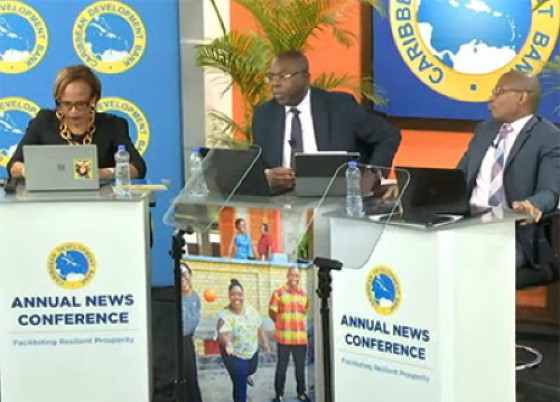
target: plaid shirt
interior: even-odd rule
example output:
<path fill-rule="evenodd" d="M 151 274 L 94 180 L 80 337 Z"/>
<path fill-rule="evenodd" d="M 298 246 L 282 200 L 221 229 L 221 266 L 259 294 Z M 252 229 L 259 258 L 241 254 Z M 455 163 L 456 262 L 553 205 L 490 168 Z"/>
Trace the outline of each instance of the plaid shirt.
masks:
<path fill-rule="evenodd" d="M 269 309 L 276 313 L 275 331 L 274 338 L 278 343 L 289 345 L 307 345 L 307 321 L 308 299 L 305 290 L 299 287 L 293 291 L 286 285 L 273 292 L 269 304 Z"/>

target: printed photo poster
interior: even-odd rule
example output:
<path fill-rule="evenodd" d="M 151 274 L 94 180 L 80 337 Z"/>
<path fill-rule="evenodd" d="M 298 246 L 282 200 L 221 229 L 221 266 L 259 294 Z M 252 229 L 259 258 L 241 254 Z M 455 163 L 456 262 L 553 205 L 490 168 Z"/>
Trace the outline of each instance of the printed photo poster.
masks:
<path fill-rule="evenodd" d="M 198 401 L 199 395 L 204 401 L 227 402 L 232 400 L 234 394 L 249 401 L 270 401 L 277 395 L 283 395 L 285 401 L 296 401 L 298 396 L 315 400 L 313 298 L 313 282 L 314 268 L 308 262 L 306 237 L 309 215 L 307 211 L 297 216 L 276 210 L 249 208 L 226 207 L 221 212 L 214 230 L 206 237 L 210 243 L 210 248 L 195 241 L 196 234 L 187 239 L 189 254 L 185 255 L 181 265 L 182 319 L 184 360 L 189 395 L 187 401 Z M 197 250 L 211 250 L 205 254 Z M 293 243 L 299 247 L 293 251 Z"/>

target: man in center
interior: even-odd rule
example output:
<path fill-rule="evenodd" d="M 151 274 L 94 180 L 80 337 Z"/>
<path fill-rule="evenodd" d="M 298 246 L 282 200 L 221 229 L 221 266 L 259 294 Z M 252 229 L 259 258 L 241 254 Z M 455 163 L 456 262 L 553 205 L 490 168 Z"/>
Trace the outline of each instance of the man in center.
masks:
<path fill-rule="evenodd" d="M 305 55 L 298 51 L 287 51 L 277 56 L 273 62 L 265 80 L 270 84 L 274 98 L 255 109 L 252 129 L 253 143 L 262 148 L 262 158 L 267 170 L 267 177 L 271 186 L 290 188 L 294 186 L 293 155 L 297 152 L 313 153 L 320 151 L 359 151 L 361 162 L 383 167 L 390 167 L 401 140 L 400 130 L 373 112 L 368 112 L 358 104 L 352 95 L 341 92 L 330 92 L 310 86 L 309 64 Z"/>

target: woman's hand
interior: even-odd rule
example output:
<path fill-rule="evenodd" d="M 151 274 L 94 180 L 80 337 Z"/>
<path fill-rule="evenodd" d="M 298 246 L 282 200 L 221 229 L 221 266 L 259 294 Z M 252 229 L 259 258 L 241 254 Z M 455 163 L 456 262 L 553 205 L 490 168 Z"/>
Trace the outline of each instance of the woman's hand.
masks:
<path fill-rule="evenodd" d="M 227 343 L 224 349 L 226 354 L 229 356 L 232 356 L 234 353 L 233 345 L 231 343 Z"/>
<path fill-rule="evenodd" d="M 112 168 L 102 168 L 100 169 L 99 170 L 99 175 L 100 179 L 107 180 L 112 180 L 114 177 L 114 169 Z"/>
<path fill-rule="evenodd" d="M 266 343 L 262 346 L 263 350 L 264 353 L 266 354 L 270 354 L 271 352 L 271 348 L 269 343 L 268 342 Z"/>

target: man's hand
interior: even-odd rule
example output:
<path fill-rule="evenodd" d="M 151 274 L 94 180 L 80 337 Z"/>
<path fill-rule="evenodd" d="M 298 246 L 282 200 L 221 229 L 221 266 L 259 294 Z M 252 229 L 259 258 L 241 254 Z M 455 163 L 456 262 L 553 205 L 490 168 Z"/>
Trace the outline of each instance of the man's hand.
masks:
<path fill-rule="evenodd" d="M 522 224 L 527 224 L 538 223 L 542 216 L 542 211 L 538 208 L 533 206 L 530 201 L 526 200 L 522 201 L 514 201 L 512 204 L 513 210 L 517 212 L 522 213 L 530 214 L 532 216 L 525 220 L 524 220 Z"/>
<path fill-rule="evenodd" d="M 293 188 L 295 185 L 295 176 L 294 172 L 291 168 L 281 167 L 278 167 L 265 170 L 266 175 L 269 185 L 272 187 Z"/>

